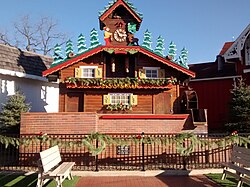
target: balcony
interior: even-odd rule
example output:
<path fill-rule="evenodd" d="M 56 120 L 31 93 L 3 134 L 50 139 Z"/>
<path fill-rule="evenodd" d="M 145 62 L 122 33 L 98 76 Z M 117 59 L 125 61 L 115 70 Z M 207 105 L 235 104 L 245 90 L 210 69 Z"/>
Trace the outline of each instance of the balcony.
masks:
<path fill-rule="evenodd" d="M 67 88 L 80 88 L 89 89 L 87 88 L 96 89 L 171 89 L 172 87 L 177 81 L 175 78 L 170 78 L 150 79 L 142 79 L 135 77 L 137 78 L 114 78 L 110 79 L 96 78 L 81 78 L 69 77 L 62 83 L 65 83 Z"/>

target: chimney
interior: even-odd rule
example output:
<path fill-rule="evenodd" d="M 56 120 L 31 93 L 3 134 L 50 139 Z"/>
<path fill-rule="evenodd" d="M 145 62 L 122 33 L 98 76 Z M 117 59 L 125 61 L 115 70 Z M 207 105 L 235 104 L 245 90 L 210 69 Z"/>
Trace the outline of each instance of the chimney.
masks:
<path fill-rule="evenodd" d="M 223 69 L 224 63 L 225 63 L 224 59 L 221 55 L 217 55 L 216 62 L 217 60 L 218 67 L 218 71 L 222 71 Z"/>

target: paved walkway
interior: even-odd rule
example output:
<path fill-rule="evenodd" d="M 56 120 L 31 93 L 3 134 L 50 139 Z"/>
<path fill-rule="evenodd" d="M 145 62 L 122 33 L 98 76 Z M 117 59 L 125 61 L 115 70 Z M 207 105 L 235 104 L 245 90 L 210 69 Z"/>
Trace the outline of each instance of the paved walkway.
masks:
<path fill-rule="evenodd" d="M 88 177 L 81 177 L 79 181 L 76 186 L 77 187 L 218 187 L 220 186 L 214 183 L 203 175 L 198 175 L 200 176 L 157 176 L 153 177 L 131 176 L 114 176 L 106 177 L 102 176 Z"/>

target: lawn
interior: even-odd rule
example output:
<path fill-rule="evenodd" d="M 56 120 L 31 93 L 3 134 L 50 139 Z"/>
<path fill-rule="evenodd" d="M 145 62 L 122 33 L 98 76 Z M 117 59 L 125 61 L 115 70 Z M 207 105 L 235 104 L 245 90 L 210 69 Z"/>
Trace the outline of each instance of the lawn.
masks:
<path fill-rule="evenodd" d="M 222 174 L 210 174 L 206 175 L 206 176 L 218 184 L 223 187 L 233 187 L 237 186 L 238 180 L 233 177 L 229 176 L 227 176 L 225 180 L 221 180 Z M 245 184 L 243 184 L 242 187 L 250 187 L 249 185 Z"/>
<path fill-rule="evenodd" d="M 0 174 L 0 186 L 3 187 L 36 187 L 37 179 L 37 174 L 33 174 L 27 175 L 11 173 L 12 174 Z M 63 186 L 66 187 L 74 187 L 78 181 L 79 179 L 80 178 L 75 176 L 74 175 L 73 180 L 67 180 L 67 179 L 63 182 Z M 56 183 L 53 179 L 53 181 L 50 181 L 43 186 L 47 187 L 56 187 Z"/>

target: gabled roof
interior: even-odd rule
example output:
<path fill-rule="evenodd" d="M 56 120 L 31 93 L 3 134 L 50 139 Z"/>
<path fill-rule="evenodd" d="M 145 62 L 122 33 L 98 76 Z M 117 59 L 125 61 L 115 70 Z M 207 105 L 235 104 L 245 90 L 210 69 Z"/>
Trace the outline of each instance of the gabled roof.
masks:
<path fill-rule="evenodd" d="M 231 47 L 234 42 L 226 42 L 220 52 L 219 55 L 224 55 L 227 50 Z"/>
<path fill-rule="evenodd" d="M 100 14 L 100 18 L 99 16 L 100 21 L 104 21 L 117 7 L 121 6 L 125 7 L 132 16 L 136 19 L 139 24 L 141 23 L 143 18 L 141 13 L 137 12 L 136 8 L 134 8 L 132 3 L 128 2 L 128 0 L 113 0 L 113 2 L 110 2 L 108 6 L 106 6 L 105 10 L 99 12 Z"/>
<path fill-rule="evenodd" d="M 23 51 L 17 48 L 9 46 L 2 44 L 0 44 L 0 70 L 1 68 L 0 74 L 2 71 L 7 72 L 5 71 L 13 72 L 24 73 L 29 75 L 42 76 L 42 72 L 47 69 L 49 68 L 53 61 L 53 58 L 31 52 Z"/>
<path fill-rule="evenodd" d="M 80 61 L 100 52 L 105 51 L 111 51 L 113 50 L 118 53 L 128 53 L 126 52 L 134 53 L 139 52 L 152 58 L 156 60 L 185 74 L 191 77 L 195 77 L 195 73 L 185 68 L 158 55 L 142 47 L 138 46 L 100 46 L 96 48 L 95 48 L 84 53 L 76 56 L 61 63 L 43 72 L 43 76 L 47 76 L 56 72 L 62 69 L 72 65 Z"/>
<path fill-rule="evenodd" d="M 226 51 L 223 56 L 224 56 L 226 62 L 227 61 L 231 59 L 239 58 L 240 60 L 241 56 L 241 51 L 243 48 L 246 40 L 250 34 L 250 23 L 239 36 L 231 46 Z"/>

